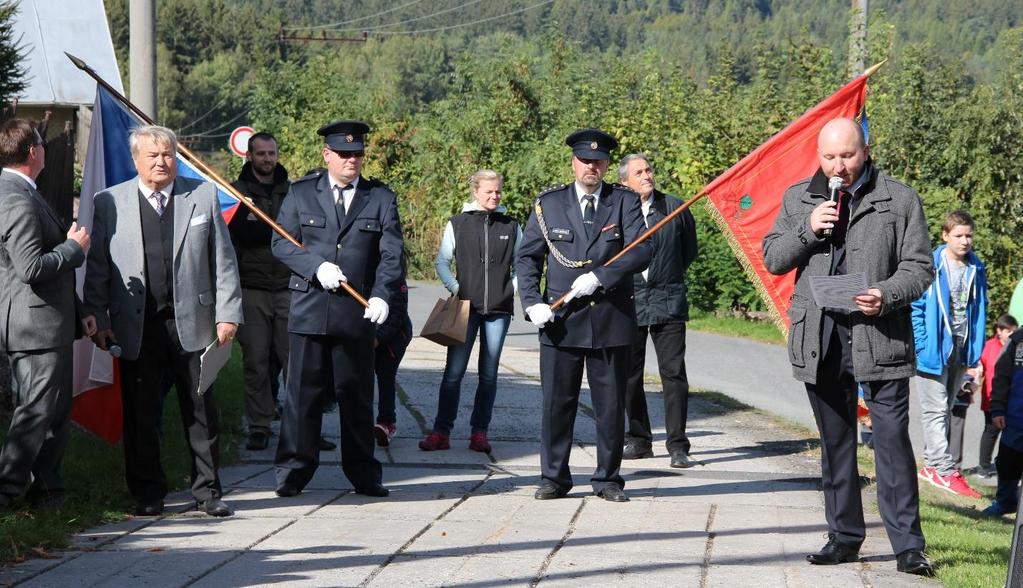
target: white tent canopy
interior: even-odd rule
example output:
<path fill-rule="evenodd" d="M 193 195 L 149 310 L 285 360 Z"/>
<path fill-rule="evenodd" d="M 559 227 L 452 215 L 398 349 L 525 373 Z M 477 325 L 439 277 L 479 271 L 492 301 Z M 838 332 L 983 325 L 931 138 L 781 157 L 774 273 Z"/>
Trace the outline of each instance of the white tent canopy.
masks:
<path fill-rule="evenodd" d="M 92 105 L 96 95 L 96 83 L 91 77 L 76 68 L 64 53 L 65 51 L 82 59 L 115 89 L 123 94 L 123 86 L 118 68 L 104 7 L 102 0 L 20 0 L 14 24 L 15 39 L 19 38 L 26 59 L 25 68 L 28 74 L 28 87 L 18 95 L 20 105 L 31 106 L 65 105 L 70 106 Z"/>

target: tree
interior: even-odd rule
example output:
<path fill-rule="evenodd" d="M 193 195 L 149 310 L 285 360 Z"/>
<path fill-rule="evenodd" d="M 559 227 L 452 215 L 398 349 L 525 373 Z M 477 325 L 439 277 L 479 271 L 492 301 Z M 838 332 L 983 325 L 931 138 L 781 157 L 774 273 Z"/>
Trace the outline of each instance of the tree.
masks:
<path fill-rule="evenodd" d="M 5 104 L 27 87 L 26 72 L 22 64 L 24 59 L 23 51 L 24 47 L 19 45 L 20 39 L 14 38 L 14 19 L 18 9 L 18 4 L 15 0 L 7 2 L 0 2 L 0 104 Z"/>

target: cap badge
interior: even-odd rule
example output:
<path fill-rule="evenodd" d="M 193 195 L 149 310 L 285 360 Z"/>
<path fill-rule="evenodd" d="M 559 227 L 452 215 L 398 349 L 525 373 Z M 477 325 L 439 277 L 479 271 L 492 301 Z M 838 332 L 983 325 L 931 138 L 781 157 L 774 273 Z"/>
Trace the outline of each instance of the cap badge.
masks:
<path fill-rule="evenodd" d="M 593 150 L 597 150 L 598 148 L 598 143 L 595 141 L 594 141 L 590 143 L 590 149 Z"/>
<path fill-rule="evenodd" d="M 351 134 L 347 134 L 349 135 L 346 135 L 345 139 L 347 143 L 352 143 L 354 139 L 353 135 Z"/>

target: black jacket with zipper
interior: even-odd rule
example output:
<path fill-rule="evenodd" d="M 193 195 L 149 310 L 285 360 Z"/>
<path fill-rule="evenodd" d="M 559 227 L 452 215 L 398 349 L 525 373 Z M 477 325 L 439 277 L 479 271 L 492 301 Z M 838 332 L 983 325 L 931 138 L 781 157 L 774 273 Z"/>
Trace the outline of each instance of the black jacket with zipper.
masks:
<path fill-rule="evenodd" d="M 512 279 L 512 271 L 519 224 L 512 218 L 500 212 L 470 211 L 453 216 L 450 220 L 455 237 L 455 261 L 459 300 L 469 300 L 474 312 L 485 315 L 494 313 L 513 314 L 514 304 L 514 289 Z"/>
<path fill-rule="evenodd" d="M 229 225 L 229 229 L 237 258 L 242 288 L 274 291 L 287 289 L 291 273 L 290 269 L 274 257 L 271 251 L 272 228 L 243 206 L 239 206 Z M 279 163 L 274 171 L 273 184 L 263 184 L 253 174 L 250 162 L 245 162 L 238 179 L 231 184 L 271 218 L 276 219 L 290 185 L 287 172 Z"/>
<path fill-rule="evenodd" d="M 687 321 L 689 317 L 685 272 L 697 255 L 698 251 L 694 216 L 687 209 L 652 236 L 653 253 L 645 280 L 641 272 L 634 275 L 635 301 L 638 325 L 643 326 Z M 683 204 L 678 198 L 655 190 L 651 196 L 652 200 L 647 225 L 653 226 Z"/>

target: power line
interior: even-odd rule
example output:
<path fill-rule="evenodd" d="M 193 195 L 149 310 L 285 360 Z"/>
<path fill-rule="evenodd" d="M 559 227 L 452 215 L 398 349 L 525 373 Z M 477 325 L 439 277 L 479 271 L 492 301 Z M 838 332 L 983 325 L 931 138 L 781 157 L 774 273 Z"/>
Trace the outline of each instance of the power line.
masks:
<path fill-rule="evenodd" d="M 366 31 L 375 31 L 384 28 L 402 25 L 456 11 L 477 4 L 484 0 L 470 0 L 463 4 L 425 15 L 408 19 L 401 21 L 387 24 L 364 27 L 359 27 L 344 29 L 336 29 L 335 32 Z"/>
<path fill-rule="evenodd" d="M 199 133 L 183 135 L 183 137 L 188 138 L 213 137 L 210 133 L 217 131 L 235 122 L 239 119 L 249 113 L 246 109 L 237 114 L 236 116 L 224 123 L 215 127 L 205 130 Z"/>
<path fill-rule="evenodd" d="M 470 26 L 499 19 L 521 13 L 545 5 L 553 3 L 554 0 L 545 0 L 535 4 L 499 15 L 484 18 L 473 21 L 460 23 L 452 25 L 445 26 L 427 29 L 421 29 L 409 31 L 377 31 L 373 34 L 382 35 L 406 35 L 437 32 L 444 31 L 467 26 Z"/>
<path fill-rule="evenodd" d="M 230 98 L 230 94 L 226 94 L 221 100 L 202 115 L 186 125 L 175 130 L 176 134 L 181 134 L 182 131 L 187 129 L 206 118 L 222 105 Z"/>
<path fill-rule="evenodd" d="M 370 15 L 344 21 L 323 25 L 302 26 L 284 27 L 284 30 L 308 30 L 332 28 L 346 25 L 378 17 L 422 2 L 424 0 L 413 0 L 413 1 Z"/>

